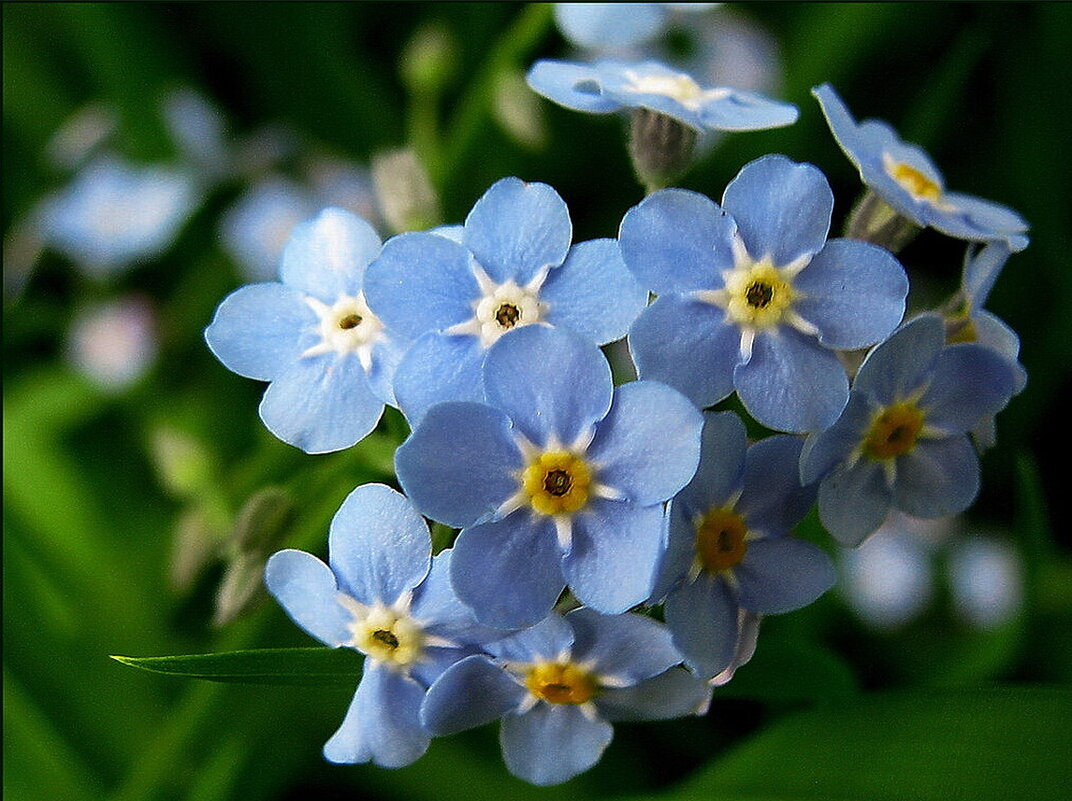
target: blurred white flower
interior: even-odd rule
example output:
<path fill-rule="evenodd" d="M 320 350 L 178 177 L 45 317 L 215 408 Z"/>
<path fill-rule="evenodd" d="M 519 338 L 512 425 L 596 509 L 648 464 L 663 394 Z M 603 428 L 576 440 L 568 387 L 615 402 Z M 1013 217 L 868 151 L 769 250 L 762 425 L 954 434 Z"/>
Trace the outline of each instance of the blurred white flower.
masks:
<path fill-rule="evenodd" d="M 1023 582 L 1022 567 L 1018 555 L 1009 544 L 992 538 L 974 536 L 954 544 L 949 557 L 949 572 L 954 608 L 969 624 L 982 629 L 996 628 L 1016 615 L 1023 603 Z"/>
<path fill-rule="evenodd" d="M 123 390 L 137 382 L 150 368 L 157 354 L 157 341 L 153 308 L 148 299 L 140 296 L 127 296 L 85 308 L 75 316 L 68 334 L 67 347 L 68 358 L 78 370 L 101 389 L 116 392 Z"/>

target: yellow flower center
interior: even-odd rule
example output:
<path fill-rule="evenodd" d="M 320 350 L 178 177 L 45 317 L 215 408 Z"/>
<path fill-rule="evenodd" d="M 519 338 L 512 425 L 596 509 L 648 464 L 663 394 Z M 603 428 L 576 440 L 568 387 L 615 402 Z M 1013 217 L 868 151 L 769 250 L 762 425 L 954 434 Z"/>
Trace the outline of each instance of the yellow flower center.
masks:
<path fill-rule="evenodd" d="M 923 428 L 924 415 L 912 401 L 898 403 L 886 408 L 876 415 L 872 421 L 863 442 L 863 451 L 870 458 L 877 461 L 885 461 L 910 452 L 914 447 Z"/>
<path fill-rule="evenodd" d="M 587 463 L 581 458 L 566 451 L 550 451 L 538 455 L 524 470 L 521 481 L 524 490 L 533 509 L 542 515 L 572 514 L 584 507 L 588 501 L 591 476 Z"/>
<path fill-rule="evenodd" d="M 555 704 L 583 704 L 590 700 L 596 692 L 597 686 L 593 676 L 572 663 L 536 663 L 529 671 L 525 680 L 526 686 L 533 695 L 542 700 Z"/>
<path fill-rule="evenodd" d="M 771 263 L 764 261 L 736 268 L 727 277 L 725 288 L 728 295 L 727 313 L 733 321 L 759 328 L 771 327 L 778 323 L 792 303 L 795 294 L 791 285 Z"/>
<path fill-rule="evenodd" d="M 926 176 L 919 170 L 907 164 L 900 162 L 895 162 L 887 158 L 885 166 L 888 174 L 900 185 L 916 199 L 931 201 L 938 200 L 942 193 L 941 187 Z"/>
<path fill-rule="evenodd" d="M 701 567 L 712 574 L 735 567 L 744 557 L 748 547 L 745 540 L 748 530 L 743 517 L 729 508 L 713 508 L 706 513 L 696 525 L 696 555 Z"/>
<path fill-rule="evenodd" d="M 407 615 L 401 614 L 392 609 L 383 606 L 373 608 L 366 617 L 351 624 L 352 638 L 352 645 L 372 659 L 402 666 L 410 665 L 421 658 L 425 642 L 424 631 Z"/>

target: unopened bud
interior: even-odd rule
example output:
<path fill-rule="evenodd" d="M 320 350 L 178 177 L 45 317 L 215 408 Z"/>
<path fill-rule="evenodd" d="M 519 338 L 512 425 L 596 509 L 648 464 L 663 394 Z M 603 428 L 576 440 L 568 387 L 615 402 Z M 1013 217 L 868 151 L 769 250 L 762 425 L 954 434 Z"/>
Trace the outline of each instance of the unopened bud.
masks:
<path fill-rule="evenodd" d="M 221 539 L 220 531 L 212 526 L 201 509 L 194 507 L 183 512 L 176 522 L 173 533 L 169 571 L 169 584 L 175 593 L 184 593 L 190 590 L 207 567 L 219 558 Z"/>
<path fill-rule="evenodd" d="M 259 553 L 266 554 L 281 542 L 288 529 L 293 510 L 293 504 L 289 494 L 281 488 L 269 487 L 260 490 L 251 496 L 237 515 L 232 534 L 232 542 L 238 551 L 244 553 Z"/>
<path fill-rule="evenodd" d="M 241 553 L 230 561 L 216 595 L 215 610 L 212 622 L 214 626 L 221 627 L 252 611 L 266 596 L 263 586 L 264 567 L 267 560 L 264 554 L 253 554 Z"/>
<path fill-rule="evenodd" d="M 440 23 L 433 22 L 421 25 L 407 43 L 400 58 L 400 74 L 407 88 L 416 93 L 436 94 L 453 80 L 457 73 L 458 61 L 456 43 L 448 28 Z"/>
<path fill-rule="evenodd" d="M 427 172 L 413 151 L 409 149 L 400 149 L 373 157 L 372 166 L 373 178 L 383 217 L 390 229 L 397 233 L 408 231 L 426 230 L 441 223 L 440 203 Z"/>
<path fill-rule="evenodd" d="M 638 180 L 652 192 L 667 186 L 684 173 L 691 163 L 697 136 L 694 129 L 667 115 L 639 107 L 634 111 L 631 120 L 629 151 Z"/>
<path fill-rule="evenodd" d="M 899 213 L 869 188 L 861 197 L 850 214 L 845 227 L 845 237 L 869 242 L 896 253 L 914 239 L 921 229 L 917 224 Z"/>
<path fill-rule="evenodd" d="M 198 496 L 202 489 L 212 484 L 215 478 L 212 459 L 205 446 L 194 437 L 171 426 L 164 425 L 152 432 L 150 443 L 150 453 L 161 482 L 168 491 L 180 498 L 192 498 Z"/>
<path fill-rule="evenodd" d="M 495 117 L 505 131 L 519 144 L 532 150 L 542 149 L 547 142 L 548 134 L 543 112 L 543 106 L 538 95 L 529 89 L 521 70 L 511 69 L 500 73 L 494 85 L 493 110 Z"/>

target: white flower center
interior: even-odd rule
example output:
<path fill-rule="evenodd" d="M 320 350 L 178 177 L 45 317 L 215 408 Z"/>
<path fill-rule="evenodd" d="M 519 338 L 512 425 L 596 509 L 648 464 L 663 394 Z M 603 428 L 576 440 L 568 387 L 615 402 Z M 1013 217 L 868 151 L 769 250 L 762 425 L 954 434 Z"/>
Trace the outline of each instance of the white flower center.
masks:
<path fill-rule="evenodd" d="M 425 647 L 434 643 L 435 638 L 426 635 L 421 625 L 408 614 L 409 598 L 405 597 L 391 607 L 380 603 L 370 606 L 365 606 L 348 596 L 340 594 L 339 601 L 351 611 L 353 619 L 349 627 L 352 635 L 349 644 L 370 658 L 396 669 L 405 669 L 422 659 Z"/>
<path fill-rule="evenodd" d="M 656 94 L 669 97 L 680 103 L 686 108 L 693 111 L 697 110 L 702 104 L 728 96 L 731 91 L 725 88 L 702 89 L 689 75 L 682 73 L 671 75 L 639 75 L 632 71 L 627 71 L 626 76 L 630 82 L 626 90 L 640 94 Z"/>
<path fill-rule="evenodd" d="M 479 268 L 474 266 L 474 273 L 480 288 L 481 296 L 474 304 L 474 316 L 466 321 L 447 329 L 447 334 L 466 334 L 478 336 L 483 347 L 487 348 L 506 332 L 514 328 L 540 322 L 546 311 L 546 304 L 539 301 L 539 290 L 546 276 L 546 270 L 525 285 L 520 287 L 513 279 L 498 285 Z"/>
<path fill-rule="evenodd" d="M 302 356 L 310 356 L 333 351 L 341 355 L 352 353 L 357 355 L 366 371 L 371 370 L 371 353 L 373 345 L 382 337 L 384 328 L 382 322 L 372 313 L 364 299 L 363 294 L 355 296 L 341 295 L 331 307 L 314 297 L 305 297 L 306 303 L 315 311 L 319 318 L 320 343 L 308 349 Z"/>

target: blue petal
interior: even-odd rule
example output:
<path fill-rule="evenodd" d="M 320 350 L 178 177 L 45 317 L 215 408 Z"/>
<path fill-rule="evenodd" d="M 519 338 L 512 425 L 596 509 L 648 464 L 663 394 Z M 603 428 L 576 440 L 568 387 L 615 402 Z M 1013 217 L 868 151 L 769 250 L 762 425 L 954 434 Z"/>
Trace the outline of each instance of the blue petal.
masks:
<path fill-rule="evenodd" d="M 523 286 L 544 269 L 562 264 L 568 252 L 572 237 L 572 226 L 566 205 L 556 191 L 546 184 L 524 182 L 516 178 L 505 178 L 498 181 L 476 202 L 465 221 L 465 244 L 491 279 L 500 284 L 512 279 Z"/>
<path fill-rule="evenodd" d="M 625 267 L 617 242 L 611 239 L 600 239 L 574 244 L 561 267 L 551 270 L 540 291 L 540 302 L 547 304 L 546 321 L 551 325 L 567 328 L 600 345 L 622 338 L 647 303 L 648 293 Z"/>
<path fill-rule="evenodd" d="M 569 613 L 565 618 L 573 627 L 576 635 L 572 655 L 574 661 L 592 665 L 593 672 L 603 677 L 614 677 L 616 686 L 634 685 L 661 673 L 681 662 L 681 656 L 673 645 L 669 630 L 660 622 L 639 614 L 603 615 L 591 609 L 581 608 Z"/>
<path fill-rule="evenodd" d="M 464 247 L 442 236 L 428 233 L 407 233 L 388 239 L 381 253 L 369 267 L 365 280 L 366 299 L 371 309 L 384 324 L 410 338 L 415 338 L 428 331 L 441 331 L 471 318 L 474 314 L 473 303 L 481 297 L 480 289 L 470 265 L 470 255 Z"/>
<path fill-rule="evenodd" d="M 431 738 L 420 725 L 419 712 L 425 690 L 413 679 L 377 664 L 371 660 L 366 660 L 364 673 L 342 725 L 323 747 L 324 757 L 331 762 L 349 764 L 371 761 L 382 767 L 395 768 L 411 764 L 425 753 Z"/>
<path fill-rule="evenodd" d="M 268 429 L 280 439 L 309 453 L 325 453 L 349 447 L 357 443 L 374 429 L 383 411 L 384 402 L 373 394 L 366 374 L 358 358 L 330 353 L 300 358 L 270 384 L 263 397 L 259 409 L 260 417 Z"/>
<path fill-rule="evenodd" d="M 811 164 L 793 162 L 782 155 L 767 155 L 747 164 L 725 189 L 722 206 L 735 220 L 749 255 L 758 260 L 769 256 L 776 266 L 785 266 L 800 256 L 818 253 L 824 245 L 829 229 L 833 207 L 833 195 L 825 176 Z"/>
<path fill-rule="evenodd" d="M 704 103 L 699 110 L 700 122 L 708 129 L 727 131 L 750 131 L 767 129 L 789 125 L 795 122 L 798 116 L 798 109 L 791 104 L 776 101 L 754 92 L 730 90 L 729 94 L 723 95 Z"/>
<path fill-rule="evenodd" d="M 886 250 L 865 242 L 848 239 L 835 239 L 830 241 L 793 280 L 793 289 L 804 295 L 793 302 L 793 310 L 818 328 L 820 341 L 827 347 L 839 349 L 856 349 L 872 345 L 888 336 L 902 320 L 909 286 L 904 269 L 895 257 Z"/>
<path fill-rule="evenodd" d="M 463 529 L 454 544 L 451 571 L 452 584 L 460 600 L 471 608 L 477 619 L 484 624 L 505 629 L 531 626 L 548 615 L 565 585 L 562 575 L 561 554 L 551 518 L 531 516 L 526 510 L 518 510 L 504 519 Z"/>
<path fill-rule="evenodd" d="M 837 421 L 829 428 L 819 433 L 810 435 L 806 440 L 800 458 L 801 482 L 809 485 L 824 477 L 839 463 L 847 459 L 852 451 L 860 444 L 864 437 L 876 409 L 865 395 L 853 389 L 845 409 Z"/>
<path fill-rule="evenodd" d="M 783 435 L 769 437 L 753 444 L 747 452 L 743 491 L 736 508 L 744 516 L 751 531 L 761 531 L 767 534 L 780 534 L 789 532 L 805 515 L 815 499 L 817 487 L 813 485 L 806 487 L 801 485 L 799 464 L 803 441 L 800 437 Z"/>
<path fill-rule="evenodd" d="M 561 783 L 590 768 L 596 764 L 613 737 L 612 725 L 600 720 L 592 721 L 576 705 L 554 705 L 541 703 L 523 715 L 506 715 L 501 724 L 500 738 L 504 760 L 510 773 L 533 784 L 543 786 Z"/>
<path fill-rule="evenodd" d="M 454 549 L 446 549 L 433 558 L 429 574 L 416 590 L 410 612 L 416 620 L 420 620 L 425 631 L 445 638 L 459 644 L 476 644 L 502 636 L 502 632 L 477 623 L 471 609 L 459 600 L 451 584 L 450 570 Z"/>
<path fill-rule="evenodd" d="M 428 409 L 437 403 L 449 401 L 483 402 L 484 398 L 481 373 L 485 352 L 477 337 L 468 335 L 449 335 L 431 331 L 416 340 L 409 348 L 396 368 L 393 378 L 393 389 L 396 401 L 413 429 L 419 425 Z"/>
<path fill-rule="evenodd" d="M 765 426 L 779 431 L 802 433 L 824 429 L 833 424 L 848 402 L 849 382 L 843 367 L 834 352 L 821 347 L 814 339 L 783 325 L 772 333 L 761 332 L 755 337 L 750 360 L 735 369 L 734 383 L 741 401 L 752 416 Z"/>
<path fill-rule="evenodd" d="M 850 469 L 838 468 L 825 477 L 820 484 L 818 494 L 818 510 L 821 521 L 832 536 L 841 544 L 848 547 L 856 547 L 881 526 L 891 507 L 893 493 L 886 482 L 882 465 L 864 457 Z"/>
<path fill-rule="evenodd" d="M 696 557 L 696 532 L 693 521 L 700 512 L 689 508 L 679 500 L 679 496 L 669 503 L 664 515 L 664 538 L 667 544 L 660 557 L 656 572 L 656 577 L 649 603 L 654 604 L 662 600 L 685 579 Z"/>
<path fill-rule="evenodd" d="M 1003 242 L 992 242 L 973 253 L 973 247 L 969 247 L 962 279 L 962 288 L 969 301 L 972 310 L 981 309 L 985 304 L 994 285 L 1011 253 L 1008 244 Z"/>
<path fill-rule="evenodd" d="M 701 678 L 711 679 L 731 663 L 736 652 L 738 637 L 738 604 L 736 595 L 721 577 L 701 573 L 695 581 L 670 594 L 665 603 L 665 620 L 672 633 L 674 642 L 684 656 L 686 662 Z"/>
<path fill-rule="evenodd" d="M 487 651 L 501 660 L 519 663 L 532 663 L 546 661 L 555 661 L 571 653 L 574 640 L 574 630 L 561 615 L 554 612 L 532 626 L 488 645 Z"/>
<path fill-rule="evenodd" d="M 620 226 L 619 241 L 625 264 L 643 286 L 658 294 L 672 293 L 683 294 L 699 290 L 717 289 L 723 286 L 722 272 L 734 266 L 732 238 L 736 228 L 735 222 L 707 197 L 695 192 L 679 189 L 666 189 L 654 193 L 626 213 Z"/>
<path fill-rule="evenodd" d="M 830 558 L 816 546 L 789 536 L 765 538 L 750 542 L 744 558 L 735 570 L 735 574 L 740 583 L 739 590 L 740 606 L 751 611 L 765 614 L 787 612 L 810 604 L 835 583 L 836 573 Z"/>
<path fill-rule="evenodd" d="M 628 47 L 641 44 L 658 34 L 666 19 L 667 11 L 665 4 L 655 3 L 554 3 L 554 21 L 564 36 L 574 44 L 585 49 L 605 50 Z"/>
<path fill-rule="evenodd" d="M 434 736 L 450 735 L 497 720 L 518 707 L 526 695 L 526 690 L 513 678 L 484 655 L 473 655 L 464 659 L 447 669 L 429 688 L 420 711 L 420 719 L 426 730 Z"/>
<path fill-rule="evenodd" d="M 397 406 L 393 385 L 395 373 L 399 364 L 409 349 L 410 342 L 392 334 L 382 335 L 376 340 L 371 352 L 371 361 L 370 368 L 367 374 L 370 389 L 381 401 L 388 405 Z"/>
<path fill-rule="evenodd" d="M 516 491 L 518 484 L 513 475 L 522 465 L 521 455 L 511 433 L 509 421 L 502 412 L 482 404 L 462 402 L 449 402 L 433 406 L 410 436 L 395 452 L 395 466 L 400 485 L 422 514 L 453 527 L 464 527 L 490 517 Z"/>
<path fill-rule="evenodd" d="M 380 238 L 370 224 L 363 219 L 343 209 L 333 207 L 325 209 L 315 218 L 295 226 L 283 253 L 280 270 L 281 281 L 286 284 L 316 297 L 328 304 L 334 303 L 341 295 L 356 296 L 361 290 L 365 269 L 381 250 Z"/>
<path fill-rule="evenodd" d="M 642 380 L 628 383 L 616 389 L 610 410 L 596 428 L 596 432 L 587 452 L 589 459 L 598 465 L 597 480 L 633 502 L 642 505 L 655 504 L 667 500 L 679 491 L 694 475 L 700 454 L 700 437 L 703 424 L 703 416 L 681 393 L 659 382 Z"/>
<path fill-rule="evenodd" d="M 684 504 L 687 516 L 702 515 L 712 508 L 722 507 L 741 490 L 744 477 L 745 458 L 747 439 L 745 428 L 739 417 L 733 412 L 705 412 L 702 435 L 699 465 L 693 478 L 674 500 L 675 504 Z"/>
<path fill-rule="evenodd" d="M 908 398 L 928 380 L 938 355 L 945 343 L 945 330 L 943 320 L 936 314 L 922 314 L 904 323 L 885 341 L 871 351 L 865 359 L 854 380 L 853 389 L 867 395 L 883 407 Z"/>
<path fill-rule="evenodd" d="M 921 439 L 911 452 L 898 458 L 893 504 L 896 508 L 914 517 L 933 518 L 948 516 L 964 511 L 974 500 L 979 490 L 979 462 L 975 451 L 966 434 L 941 439 Z"/>
<path fill-rule="evenodd" d="M 973 315 L 972 320 L 976 335 L 976 343 L 995 351 L 1007 361 L 1013 373 L 1013 394 L 1018 394 L 1025 388 L 1027 380 L 1027 372 L 1018 361 L 1020 349 L 1019 337 L 1007 324 L 992 314 L 984 310 L 979 310 Z"/>
<path fill-rule="evenodd" d="M 605 95 L 601 83 L 601 72 L 590 65 L 548 60 L 539 60 L 529 70 L 526 79 L 530 87 L 536 92 L 560 105 L 576 110 L 594 113 L 608 113 L 621 108 L 621 104 L 616 100 Z"/>
<path fill-rule="evenodd" d="M 710 703 L 712 691 L 709 684 L 689 671 L 681 668 L 673 668 L 633 687 L 605 689 L 594 701 L 603 718 L 613 722 L 629 722 L 670 719 L 692 715 L 700 715 L 705 713 Z"/>
<path fill-rule="evenodd" d="M 930 210 L 928 221 L 932 227 L 950 236 L 970 240 L 984 241 L 1000 239 L 1015 252 L 1025 248 L 1029 240 L 1022 235 L 1028 228 L 1027 223 L 1013 210 L 1005 206 L 970 195 L 944 191 L 937 205 Z"/>
<path fill-rule="evenodd" d="M 350 626 L 352 615 L 336 602 L 338 589 L 335 576 L 329 567 L 313 555 L 298 550 L 288 549 L 273 554 L 266 563 L 264 579 L 266 587 L 295 622 L 308 633 L 327 645 L 336 647 L 351 641 Z"/>
<path fill-rule="evenodd" d="M 984 417 L 993 415 L 1005 407 L 1014 391 L 1014 375 L 1008 360 L 989 348 L 975 344 L 957 344 L 942 349 L 935 364 L 932 380 L 919 401 L 919 407 L 925 411 L 925 425 L 950 433 L 963 433 L 969 431 Z"/>
<path fill-rule="evenodd" d="M 298 291 L 278 283 L 262 283 L 244 286 L 227 296 L 217 308 L 213 321 L 205 330 L 206 341 L 213 354 L 229 369 L 242 376 L 269 382 L 278 376 L 307 349 L 318 342 L 318 317 Z"/>
<path fill-rule="evenodd" d="M 611 403 L 613 388 L 609 364 L 597 346 L 567 331 L 533 324 L 509 331 L 488 349 L 482 372 L 487 403 L 507 413 L 516 428 L 535 444 L 544 446 L 554 437 L 564 446 L 572 443 L 606 415 Z"/>
<path fill-rule="evenodd" d="M 727 323 L 723 310 L 711 304 L 699 300 L 671 295 L 662 295 L 639 316 L 628 335 L 629 348 L 641 377 L 662 382 L 681 392 L 699 407 L 711 406 L 733 392 L 733 370 L 740 359 L 740 330 L 734 325 Z"/>
<path fill-rule="evenodd" d="M 347 496 L 332 520 L 329 531 L 330 564 L 344 591 L 366 605 L 382 602 L 390 606 L 405 592 L 413 589 L 424 579 L 430 567 L 431 541 L 427 524 L 403 495 L 383 484 L 367 484 L 358 487 Z"/>

